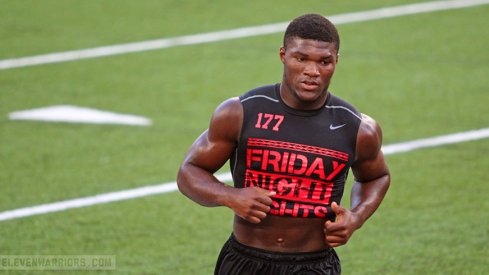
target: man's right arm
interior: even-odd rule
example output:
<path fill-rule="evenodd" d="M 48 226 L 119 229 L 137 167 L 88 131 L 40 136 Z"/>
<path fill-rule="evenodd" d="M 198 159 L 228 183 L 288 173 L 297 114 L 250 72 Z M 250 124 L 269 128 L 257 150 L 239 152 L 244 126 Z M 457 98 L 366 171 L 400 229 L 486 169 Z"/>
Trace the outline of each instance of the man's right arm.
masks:
<path fill-rule="evenodd" d="M 230 208 L 239 216 L 253 223 L 258 223 L 264 218 L 269 211 L 271 202 L 270 196 L 274 195 L 273 193 L 256 187 L 237 189 L 220 182 L 213 174 L 223 166 L 232 154 L 236 147 L 240 134 L 243 117 L 243 110 L 238 98 L 232 98 L 222 103 L 214 112 L 208 129 L 193 143 L 182 164 L 178 173 L 177 180 L 178 187 L 182 193 L 194 201 L 204 206 L 226 206 Z"/>

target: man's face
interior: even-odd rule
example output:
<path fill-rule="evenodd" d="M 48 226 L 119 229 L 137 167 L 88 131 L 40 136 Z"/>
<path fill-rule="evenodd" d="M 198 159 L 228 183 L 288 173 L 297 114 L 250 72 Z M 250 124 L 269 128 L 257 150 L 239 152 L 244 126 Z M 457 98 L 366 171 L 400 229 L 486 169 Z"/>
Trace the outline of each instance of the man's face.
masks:
<path fill-rule="evenodd" d="M 299 109 L 313 109 L 320 108 L 324 102 L 330 82 L 335 70 L 338 59 L 338 55 L 335 43 L 324 42 L 310 39 L 293 38 L 289 40 L 285 48 L 280 48 L 280 57 L 284 65 L 284 77 L 282 82 L 286 86 L 281 88 L 281 94 L 285 102 L 291 107 Z"/>

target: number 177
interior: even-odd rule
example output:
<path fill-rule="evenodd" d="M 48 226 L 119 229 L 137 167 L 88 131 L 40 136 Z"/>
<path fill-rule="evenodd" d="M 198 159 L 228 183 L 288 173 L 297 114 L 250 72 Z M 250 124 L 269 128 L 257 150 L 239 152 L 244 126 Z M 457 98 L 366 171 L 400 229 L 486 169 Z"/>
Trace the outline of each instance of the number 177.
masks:
<path fill-rule="evenodd" d="M 272 129 L 274 131 L 279 131 L 279 127 L 283 121 L 285 116 L 281 115 L 277 115 L 265 113 L 258 113 L 258 118 L 255 127 L 260 129 L 268 129 L 269 125 L 274 121 Z"/>

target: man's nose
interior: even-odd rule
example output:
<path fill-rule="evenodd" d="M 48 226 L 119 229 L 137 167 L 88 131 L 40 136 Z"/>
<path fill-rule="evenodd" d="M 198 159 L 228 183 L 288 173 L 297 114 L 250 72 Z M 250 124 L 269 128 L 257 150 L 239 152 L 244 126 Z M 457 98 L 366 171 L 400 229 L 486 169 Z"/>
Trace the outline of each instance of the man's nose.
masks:
<path fill-rule="evenodd" d="M 319 69 L 317 64 L 314 62 L 308 62 L 305 67 L 304 71 L 304 75 L 305 74 L 312 77 L 316 77 L 320 75 Z"/>

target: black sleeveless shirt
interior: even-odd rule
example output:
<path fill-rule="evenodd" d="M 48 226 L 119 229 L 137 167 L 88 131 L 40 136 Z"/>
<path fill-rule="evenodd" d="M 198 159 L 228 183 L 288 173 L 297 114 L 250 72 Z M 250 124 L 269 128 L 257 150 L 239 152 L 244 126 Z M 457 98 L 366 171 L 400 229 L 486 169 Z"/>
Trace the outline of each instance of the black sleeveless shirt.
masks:
<path fill-rule="evenodd" d="M 340 203 L 349 169 L 355 159 L 355 153 L 357 134 L 361 120 L 361 114 L 347 102 L 329 93 L 324 106 L 317 110 L 307 111 L 292 109 L 283 102 L 279 94 L 280 84 L 255 88 L 239 97 L 244 113 L 241 133 L 237 147 L 230 160 L 231 169 L 235 188 L 255 186 L 276 192 L 269 214 L 281 216 L 333 219 L 334 215 L 330 207 L 333 201 Z"/>

